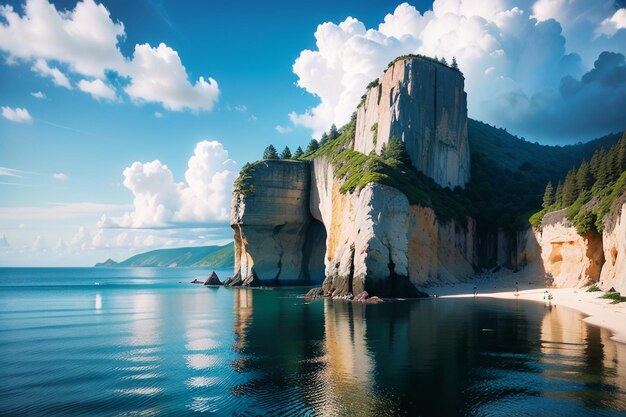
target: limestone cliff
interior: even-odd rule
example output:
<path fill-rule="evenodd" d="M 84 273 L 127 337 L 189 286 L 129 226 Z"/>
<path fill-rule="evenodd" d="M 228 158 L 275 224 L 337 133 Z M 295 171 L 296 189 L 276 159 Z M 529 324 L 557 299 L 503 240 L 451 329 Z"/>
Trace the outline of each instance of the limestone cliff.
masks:
<path fill-rule="evenodd" d="M 593 230 L 583 237 L 579 235 L 571 223 L 565 216 L 565 209 L 546 214 L 539 229 L 533 231 L 534 237 L 531 241 L 537 243 L 533 246 L 519 246 L 528 253 L 534 254 L 535 259 L 530 262 L 531 266 L 529 270 L 536 275 L 540 272 L 552 274 L 554 280 L 554 284 L 559 287 L 583 287 L 596 282 L 603 290 L 613 289 L 626 294 L 626 205 L 623 201 L 626 195 L 622 199 L 604 219 L 607 225 L 601 234 Z"/>
<path fill-rule="evenodd" d="M 574 227 L 565 217 L 565 210 L 555 211 L 544 216 L 539 237 L 541 248 L 541 256 L 545 271 L 554 277 L 554 283 L 560 287 L 582 287 L 598 281 L 604 260 L 604 256 L 602 248 L 602 236 L 595 232 L 590 233 L 584 237 L 580 236 Z"/>
<path fill-rule="evenodd" d="M 603 249 L 605 261 L 600 276 L 600 286 L 607 290 L 612 288 L 626 295 L 626 203 L 623 203 L 620 209 L 609 214 L 611 217 L 608 226 L 604 230 L 602 234 Z"/>
<path fill-rule="evenodd" d="M 433 209 L 409 204 L 408 198 L 397 189 L 381 184 L 371 183 L 352 193 L 340 193 L 341 181 L 335 175 L 337 168 L 324 156 L 310 162 L 262 161 L 255 164 L 244 184 L 239 184 L 233 195 L 231 211 L 231 224 L 235 232 L 236 262 L 236 284 L 246 285 L 257 278 L 261 281 L 276 283 L 291 282 L 311 283 L 320 282 L 324 278 L 323 287 L 326 293 L 336 296 L 346 296 L 364 291 L 381 296 L 420 296 L 416 286 L 427 283 L 457 281 L 474 273 L 474 225 L 470 218 L 466 226 L 438 219 Z"/>
<path fill-rule="evenodd" d="M 295 281 L 309 279 L 314 275 L 319 281 L 320 268 L 315 266 L 311 258 L 316 252 L 309 250 L 305 253 L 304 248 L 311 244 L 306 239 L 315 239 L 308 232 L 312 220 L 308 209 L 309 201 L 310 175 L 308 163 L 292 161 L 269 161 L 256 164 L 254 170 L 247 175 L 252 176 L 233 193 L 231 207 L 231 224 L 234 230 L 235 248 L 235 283 L 245 285 L 251 283 L 255 275 L 262 281 L 291 280 Z"/>
<path fill-rule="evenodd" d="M 470 155 L 468 142 L 466 94 L 464 90 L 464 77 L 460 72 L 435 61 L 416 57 L 405 59 L 398 59 L 391 64 L 379 81 L 368 89 L 363 102 L 358 108 L 354 149 L 367 155 L 373 150 L 380 154 L 382 146 L 394 137 L 403 141 L 414 166 L 444 187 L 464 186 L 468 182 L 470 175 Z"/>
<path fill-rule="evenodd" d="M 370 85 L 354 120 L 317 152 L 307 154 L 302 161 L 265 160 L 257 162 L 243 170 L 235 185 L 231 209 L 231 225 L 235 233 L 235 275 L 229 285 L 256 285 L 260 283 L 321 283 L 325 294 L 343 297 L 366 291 L 372 295 L 405 297 L 421 295 L 416 287 L 431 283 L 462 281 L 480 270 L 495 270 L 504 267 L 536 278 L 550 272 L 559 286 L 579 286 L 598 281 L 605 290 L 612 287 L 626 292 L 626 219 L 623 209 L 602 233 L 580 237 L 560 212 L 547 215 L 540 230 L 507 228 L 506 232 L 483 218 L 480 224 L 465 215 L 469 212 L 458 208 L 459 196 L 468 196 L 459 191 L 445 190 L 411 168 L 403 151 L 402 158 L 374 156 L 394 137 L 403 141 L 412 165 L 443 187 L 464 186 L 469 179 L 470 166 L 464 81 L 461 73 L 438 62 L 411 56 L 393 62 L 378 82 Z M 482 171 L 483 181 L 478 174 L 479 190 L 467 190 L 485 200 L 477 191 L 490 185 Z M 533 169 L 533 164 L 520 164 L 513 177 L 524 169 Z"/>
<path fill-rule="evenodd" d="M 475 252 L 475 224 L 470 218 L 463 224 L 438 218 L 432 208 L 409 203 L 409 198 L 398 189 L 372 181 L 350 190 L 341 189 L 346 179 L 340 172 L 343 163 L 322 154 L 307 162 L 267 160 L 255 163 L 242 172 L 234 190 L 231 209 L 231 225 L 235 232 L 236 259 L 234 285 L 247 285 L 259 282 L 323 282 L 323 291 L 334 296 L 349 296 L 363 291 L 380 296 L 419 296 L 416 285 L 436 281 L 454 281 L 468 277 L 474 272 Z M 466 96 L 463 90 L 464 79 L 460 72 L 431 60 L 415 57 L 406 57 L 392 62 L 378 86 L 369 89 L 364 103 L 359 107 L 353 135 L 334 152 L 369 153 L 373 148 L 378 152 L 393 137 L 403 140 L 414 166 L 443 186 L 464 186 L 469 178 Z"/>

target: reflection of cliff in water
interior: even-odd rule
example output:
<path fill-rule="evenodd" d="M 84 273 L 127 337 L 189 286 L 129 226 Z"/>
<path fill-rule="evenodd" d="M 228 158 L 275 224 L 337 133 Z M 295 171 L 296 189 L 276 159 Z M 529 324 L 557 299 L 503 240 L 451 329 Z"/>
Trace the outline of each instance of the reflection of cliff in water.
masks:
<path fill-rule="evenodd" d="M 624 408 L 626 370 L 622 362 L 626 356 L 625 346 L 608 341 L 608 332 L 580 322 L 580 314 L 570 310 L 548 309 L 541 304 L 495 300 L 443 300 L 397 301 L 373 306 L 325 299 L 308 303 L 284 290 L 259 290 L 235 289 L 235 332 L 240 340 L 234 346 L 241 356 L 235 369 L 243 375 L 249 375 L 248 381 L 232 388 L 232 393 L 248 400 L 252 407 L 267 413 L 290 410 L 297 414 L 374 416 L 419 414 L 426 416 L 469 414 L 487 414 L 506 415 L 533 413 L 543 401 L 558 410 L 560 406 L 579 414 L 589 407 Z M 589 394 L 593 384 L 602 384 L 605 394 Z"/>
<path fill-rule="evenodd" d="M 582 314 L 567 308 L 550 308 L 550 312 L 543 317 L 541 332 L 541 349 L 545 356 L 541 359 L 546 365 L 544 373 L 551 378 L 562 383 L 577 383 L 586 385 L 590 388 L 599 387 L 603 388 L 593 395 L 581 394 L 578 390 L 570 393 L 552 392 L 545 393 L 548 396 L 556 396 L 562 398 L 565 394 L 569 400 L 578 401 L 588 407 L 610 407 L 620 398 L 615 396 L 615 389 L 626 393 L 626 345 L 610 341 L 611 332 L 606 329 L 595 326 L 589 325 L 582 321 Z M 626 409 L 626 401 L 621 400 L 619 408 Z"/>

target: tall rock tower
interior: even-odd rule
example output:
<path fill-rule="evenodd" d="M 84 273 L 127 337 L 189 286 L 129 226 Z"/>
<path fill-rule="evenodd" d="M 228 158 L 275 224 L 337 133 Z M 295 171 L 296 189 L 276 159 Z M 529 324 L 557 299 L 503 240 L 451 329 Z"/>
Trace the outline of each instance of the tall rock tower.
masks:
<path fill-rule="evenodd" d="M 470 158 L 467 128 L 467 113 L 466 94 L 464 90 L 464 78 L 461 72 L 428 58 L 416 56 L 407 56 L 395 60 L 388 68 L 380 80 L 367 90 L 364 102 L 357 108 L 357 116 L 354 149 L 367 155 L 373 150 L 380 154 L 381 147 L 393 137 L 403 141 L 414 166 L 420 171 L 432 178 L 443 187 L 464 187 L 470 177 Z"/>

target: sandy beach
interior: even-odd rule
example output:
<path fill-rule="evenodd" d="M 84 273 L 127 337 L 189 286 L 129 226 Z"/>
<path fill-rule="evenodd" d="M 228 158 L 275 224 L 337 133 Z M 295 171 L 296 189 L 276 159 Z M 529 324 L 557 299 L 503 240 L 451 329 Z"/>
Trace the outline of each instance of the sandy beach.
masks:
<path fill-rule="evenodd" d="M 536 282 L 522 281 L 522 277 L 509 272 L 502 271 L 498 274 L 485 274 L 470 282 L 454 283 L 424 287 L 423 290 L 432 295 L 447 298 L 455 298 L 474 297 L 474 286 L 477 286 L 477 297 L 507 299 L 518 299 L 546 303 L 544 297 L 545 287 Z M 555 306 L 563 306 L 575 309 L 587 316 L 583 320 L 590 324 L 606 328 L 613 332 L 611 339 L 626 344 L 626 303 L 611 304 L 611 300 L 599 298 L 604 292 L 587 292 L 587 288 L 553 288 L 549 289 L 553 297 L 551 303 Z M 515 296 L 515 287 L 516 279 L 518 279 L 519 296 Z"/>

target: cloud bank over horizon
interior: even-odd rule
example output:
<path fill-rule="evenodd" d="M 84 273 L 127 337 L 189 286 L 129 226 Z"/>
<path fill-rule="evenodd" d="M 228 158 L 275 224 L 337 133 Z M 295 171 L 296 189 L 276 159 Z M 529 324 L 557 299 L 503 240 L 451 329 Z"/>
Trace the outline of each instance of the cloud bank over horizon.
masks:
<path fill-rule="evenodd" d="M 303 50 L 293 65 L 293 71 L 298 78 L 297 85 L 320 99 L 320 104 L 301 113 L 292 112 L 289 116 L 294 124 L 309 128 L 318 136 L 332 124 L 342 125 L 348 121 L 368 83 L 380 76 L 390 61 L 399 55 L 414 53 L 451 60 L 455 56 L 465 76 L 470 117 L 507 128 L 515 133 L 535 139 L 557 142 L 573 142 L 626 128 L 622 109 L 626 107 L 626 84 L 624 56 L 626 52 L 626 9 L 617 7 L 612 0 L 587 1 L 583 0 L 489 0 L 478 3 L 467 0 L 435 0 L 432 9 L 422 13 L 408 3 L 401 4 L 375 28 L 368 28 L 357 19 L 349 17 L 338 24 L 328 22 L 320 24 L 315 33 L 317 50 Z"/>
<path fill-rule="evenodd" d="M 166 109 L 173 111 L 191 110 L 195 112 L 212 110 L 220 94 L 217 82 L 212 78 L 199 77 L 194 83 L 188 79 L 187 71 L 176 51 L 162 42 L 155 48 L 147 44 L 136 44 L 132 57 L 126 57 L 120 52 L 119 41 L 125 39 L 126 35 L 123 23 L 113 21 L 106 7 L 91 0 L 79 1 L 73 10 L 59 10 L 47 0 L 26 0 L 22 15 L 11 6 L 0 6 L 0 49 L 8 53 L 8 63 L 32 63 L 31 70 L 42 77 L 49 77 L 56 86 L 72 89 L 76 87 L 98 100 L 102 99 L 114 101 L 123 90 L 134 103 L 152 102 L 160 104 Z M 111 82 L 111 72 L 121 76 L 121 85 L 117 86 Z"/>
<path fill-rule="evenodd" d="M 83 264 L 90 265 L 107 257 L 112 257 L 121 260 L 138 253 L 154 249 L 222 244 L 232 240 L 232 232 L 227 228 L 230 211 L 230 198 L 233 184 L 239 170 L 238 164 L 229 158 L 229 154 L 220 141 L 203 140 L 196 144 L 193 155 L 189 158 L 183 181 L 176 181 L 174 174 L 167 165 L 158 160 L 147 162 L 136 161 L 123 170 L 124 185 L 133 195 L 132 205 L 84 203 L 54 204 L 43 207 L 0 207 L 0 229 L 15 231 L 19 229 L 22 240 L 13 246 L 2 233 L 0 240 L 0 265 L 22 265 L 35 263 L 42 266 L 61 265 L 70 260 L 80 259 Z M 0 166 L 0 176 L 21 177 L 22 171 Z M 57 172 L 51 175 L 54 180 L 66 182 L 71 178 L 66 174 Z M 78 227 L 74 226 L 76 220 L 82 224 Z"/>

